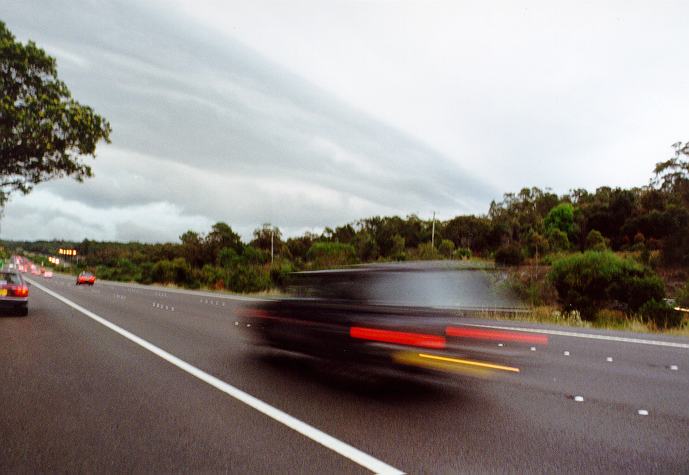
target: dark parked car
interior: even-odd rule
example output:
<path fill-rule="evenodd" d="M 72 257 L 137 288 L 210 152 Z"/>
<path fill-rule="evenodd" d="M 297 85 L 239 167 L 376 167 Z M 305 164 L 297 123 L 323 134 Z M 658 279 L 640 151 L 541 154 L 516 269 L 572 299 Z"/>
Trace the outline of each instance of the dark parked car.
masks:
<path fill-rule="evenodd" d="M 0 308 L 4 310 L 11 310 L 23 316 L 28 315 L 29 288 L 20 273 L 16 270 L 4 269 L 0 271 Z"/>
<path fill-rule="evenodd" d="M 476 374 L 499 372 L 520 372 L 512 363 L 515 354 L 503 346 L 505 342 L 520 344 L 546 344 L 546 336 L 490 329 L 465 323 L 456 304 L 457 270 L 430 267 L 393 265 L 361 267 L 331 271 L 294 273 L 287 288 L 290 297 L 244 307 L 241 312 L 242 324 L 262 342 L 274 348 L 286 350 L 362 368 L 398 372 L 456 372 Z"/>

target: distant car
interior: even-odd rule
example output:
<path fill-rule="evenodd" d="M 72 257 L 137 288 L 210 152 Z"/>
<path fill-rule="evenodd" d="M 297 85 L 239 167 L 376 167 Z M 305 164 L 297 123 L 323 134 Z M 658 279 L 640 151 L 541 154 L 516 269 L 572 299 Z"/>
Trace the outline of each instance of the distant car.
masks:
<path fill-rule="evenodd" d="M 90 285 L 94 285 L 96 278 L 92 273 L 88 272 L 81 272 L 78 276 L 76 281 L 76 285 L 80 285 L 85 284 Z"/>
<path fill-rule="evenodd" d="M 28 309 L 29 289 L 20 273 L 14 270 L 0 270 L 0 308 L 5 309 L 13 310 L 22 316 L 28 315 Z"/>

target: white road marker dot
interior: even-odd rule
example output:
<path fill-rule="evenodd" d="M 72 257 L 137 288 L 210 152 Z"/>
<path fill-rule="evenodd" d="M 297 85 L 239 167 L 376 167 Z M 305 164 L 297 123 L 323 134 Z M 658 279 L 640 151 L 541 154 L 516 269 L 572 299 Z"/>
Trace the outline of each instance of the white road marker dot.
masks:
<path fill-rule="evenodd" d="M 670 365 L 670 370 L 676 371 L 678 370 L 678 366 L 676 365 Z"/>
<path fill-rule="evenodd" d="M 536 347 L 532 347 L 534 346 L 530 347 L 531 352 L 532 351 L 536 351 Z"/>
<path fill-rule="evenodd" d="M 570 352 L 568 351 L 564 351 L 563 354 L 565 356 L 570 356 Z"/>
<path fill-rule="evenodd" d="M 171 307 L 171 311 L 174 311 L 174 307 Z"/>
<path fill-rule="evenodd" d="M 581 396 L 575 396 L 574 399 L 574 401 L 579 402 L 583 402 L 584 400 L 585 399 Z"/>
<path fill-rule="evenodd" d="M 503 347 L 504 346 L 503 343 L 499 343 L 498 346 L 499 347 Z"/>
<path fill-rule="evenodd" d="M 607 357 L 606 360 L 608 362 L 613 362 L 613 358 L 611 357 Z"/>
<path fill-rule="evenodd" d="M 638 414 L 641 415 L 646 416 L 650 413 L 648 411 L 644 409 L 640 409 L 639 411 L 638 409 Z"/>
<path fill-rule="evenodd" d="M 239 324 L 236 320 L 234 324 L 236 325 L 234 326 L 236 326 L 240 325 Z"/>

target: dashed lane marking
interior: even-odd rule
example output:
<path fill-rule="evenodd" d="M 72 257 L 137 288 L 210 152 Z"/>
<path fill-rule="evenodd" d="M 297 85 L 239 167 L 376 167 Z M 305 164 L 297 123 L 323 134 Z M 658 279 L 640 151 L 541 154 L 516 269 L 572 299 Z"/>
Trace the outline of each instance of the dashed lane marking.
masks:
<path fill-rule="evenodd" d="M 138 336 L 116 325 L 72 301 L 34 281 L 27 279 L 39 289 L 97 322 L 180 369 L 234 398 L 295 431 L 375 473 L 388 474 L 402 474 L 403 472 L 324 432 L 213 376 L 158 347 Z"/>
<path fill-rule="evenodd" d="M 462 325 L 467 326 L 486 328 L 544 334 L 559 336 L 582 338 L 588 339 L 612 341 L 626 343 L 642 344 L 649 345 L 689 349 L 689 343 L 685 343 L 666 341 L 612 336 L 565 331 L 545 329 L 516 327 L 495 325 L 475 324 L 467 324 Z"/>

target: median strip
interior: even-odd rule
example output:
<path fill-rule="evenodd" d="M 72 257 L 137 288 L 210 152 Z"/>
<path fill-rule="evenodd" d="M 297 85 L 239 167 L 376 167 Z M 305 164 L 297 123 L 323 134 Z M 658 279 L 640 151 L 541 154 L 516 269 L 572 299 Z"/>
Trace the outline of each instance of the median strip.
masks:
<path fill-rule="evenodd" d="M 369 470 L 375 473 L 399 474 L 403 472 L 304 422 L 211 375 L 158 347 L 140 337 L 105 319 L 48 288 L 32 280 L 27 278 L 32 285 L 65 304 L 163 359 L 182 370 L 258 411 L 297 432 Z"/>

